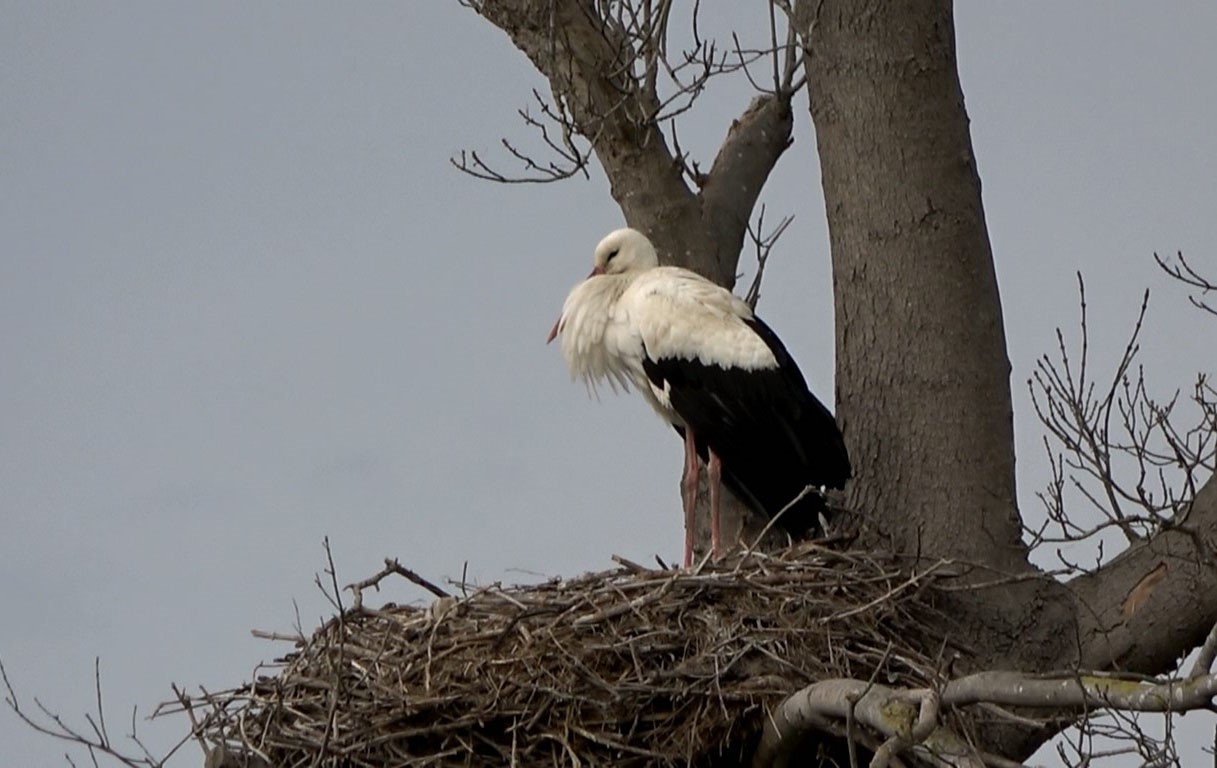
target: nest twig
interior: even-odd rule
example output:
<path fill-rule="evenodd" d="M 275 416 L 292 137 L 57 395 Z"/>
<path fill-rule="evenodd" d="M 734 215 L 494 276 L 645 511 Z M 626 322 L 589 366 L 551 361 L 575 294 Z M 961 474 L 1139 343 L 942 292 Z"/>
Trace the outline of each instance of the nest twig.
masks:
<path fill-rule="evenodd" d="M 462 598 L 442 597 L 427 608 L 403 606 L 365 607 L 361 599 L 297 645 L 272 674 L 235 689 L 186 698 L 169 708 L 190 708 L 198 716 L 197 735 L 220 753 L 246 760 L 216 765 L 333 766 L 564 766 L 568 765 L 671 766 L 736 764 L 755 747 L 767 709 L 809 682 L 836 677 L 871 679 L 890 685 L 933 686 L 942 638 L 927 636 L 927 627 L 943 626 L 930 607 L 935 571 L 911 574 L 884 558 L 806 546 L 777 556 L 757 553 L 688 571 L 651 570 L 625 560 L 616 570 L 526 587 L 486 586 Z"/>

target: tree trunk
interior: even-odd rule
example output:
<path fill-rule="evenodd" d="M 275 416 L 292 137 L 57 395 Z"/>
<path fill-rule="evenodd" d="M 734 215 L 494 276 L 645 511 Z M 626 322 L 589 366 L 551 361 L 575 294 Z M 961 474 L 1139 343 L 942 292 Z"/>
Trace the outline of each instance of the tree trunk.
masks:
<path fill-rule="evenodd" d="M 849 489 L 850 504 L 874 520 L 895 551 L 968 560 L 1014 574 L 1029 570 L 1016 511 L 1011 393 L 1002 315 L 963 98 L 957 74 L 951 4 L 945 0 L 859 3 L 849 0 L 802 3 L 810 50 L 806 65 L 831 240 L 836 301 L 838 415 L 854 462 L 855 478 Z"/>
<path fill-rule="evenodd" d="M 959 668 L 1044 669 L 1077 656 L 1072 644 L 1073 604 L 1061 584 L 1039 577 L 1027 559 L 1016 502 L 1010 372 L 999 296 L 957 66 L 951 4 L 945 0 L 868 3 L 864 9 L 851 0 L 803 3 L 801 21 L 810 49 L 806 67 L 832 250 L 837 332 L 837 414 L 853 459 L 855 475 L 848 488 L 848 505 L 860 512 L 872 544 L 928 560 L 946 558 L 977 565 L 972 582 L 991 582 L 1006 576 L 1030 576 L 1026 581 L 957 594 L 943 610 L 952 623 L 941 631 L 974 650 Z M 1038 738 L 1022 732 L 987 734 L 1015 749 Z"/>

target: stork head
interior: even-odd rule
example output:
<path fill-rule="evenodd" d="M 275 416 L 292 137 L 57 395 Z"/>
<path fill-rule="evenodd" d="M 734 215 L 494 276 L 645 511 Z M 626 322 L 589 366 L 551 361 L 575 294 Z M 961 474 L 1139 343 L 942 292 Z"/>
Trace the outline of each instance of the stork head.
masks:
<path fill-rule="evenodd" d="M 658 266 L 657 254 L 654 247 L 648 238 L 639 231 L 629 228 L 624 228 L 613 231 L 603 238 L 595 248 L 593 274 L 620 274 L 645 270 Z"/>
<path fill-rule="evenodd" d="M 595 250 L 593 268 L 588 278 L 605 275 L 622 275 L 641 272 L 658 266 L 657 253 L 649 239 L 639 231 L 629 228 L 623 228 L 611 232 L 600 241 Z M 559 317 L 547 337 L 547 343 L 551 342 L 562 330 L 564 317 Z"/>

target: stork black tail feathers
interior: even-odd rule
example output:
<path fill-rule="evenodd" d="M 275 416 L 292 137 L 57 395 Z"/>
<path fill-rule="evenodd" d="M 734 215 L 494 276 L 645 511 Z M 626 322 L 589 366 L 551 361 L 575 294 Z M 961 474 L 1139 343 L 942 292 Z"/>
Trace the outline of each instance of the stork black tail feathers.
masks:
<path fill-rule="evenodd" d="M 778 493 L 765 489 L 764 485 L 775 485 L 789 491 L 794 487 L 787 483 L 774 483 L 772 479 L 749 482 L 724 468 L 723 483 L 732 493 L 754 511 L 771 519 L 776 517 L 775 527 L 785 531 L 796 541 L 824 535 L 822 519 L 828 516 L 828 506 L 823 490 L 812 486 L 802 486 L 781 501 Z"/>

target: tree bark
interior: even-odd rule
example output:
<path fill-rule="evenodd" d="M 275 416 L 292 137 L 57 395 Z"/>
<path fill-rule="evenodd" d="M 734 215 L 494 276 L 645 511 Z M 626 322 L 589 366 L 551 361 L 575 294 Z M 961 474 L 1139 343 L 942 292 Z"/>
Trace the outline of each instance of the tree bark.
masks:
<path fill-rule="evenodd" d="M 956 62 L 951 4 L 945 0 L 858 3 L 848 0 L 802 3 L 810 50 L 806 65 L 831 240 L 836 301 L 838 414 L 857 474 L 849 489 L 852 504 L 874 520 L 896 550 L 932 558 L 960 558 L 1012 573 L 1029 571 L 1016 509 L 1011 395 L 1001 307 Z"/>

